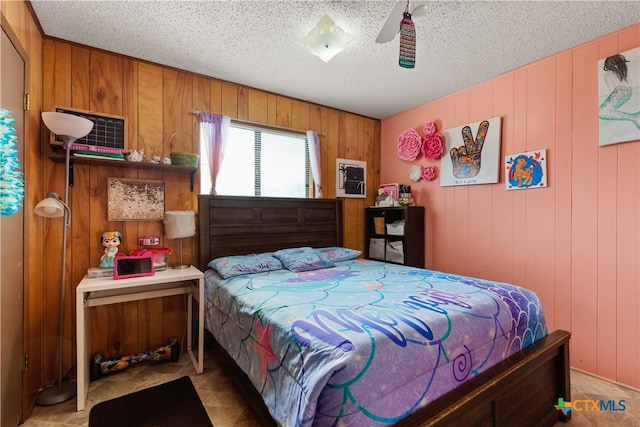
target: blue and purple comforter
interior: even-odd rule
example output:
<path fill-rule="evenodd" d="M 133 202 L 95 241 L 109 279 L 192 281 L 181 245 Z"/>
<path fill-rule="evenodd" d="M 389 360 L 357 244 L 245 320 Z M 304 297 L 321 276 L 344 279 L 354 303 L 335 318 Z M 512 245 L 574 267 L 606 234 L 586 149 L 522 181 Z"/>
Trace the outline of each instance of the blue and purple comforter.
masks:
<path fill-rule="evenodd" d="M 547 330 L 541 305 L 535 293 L 512 285 L 368 260 L 338 262 L 335 267 L 299 273 L 283 270 L 237 276 L 223 281 L 212 269 L 206 272 L 206 327 L 249 377 L 262 396 L 274 419 L 282 426 L 369 426 L 393 424 L 502 360 L 546 335 Z"/>

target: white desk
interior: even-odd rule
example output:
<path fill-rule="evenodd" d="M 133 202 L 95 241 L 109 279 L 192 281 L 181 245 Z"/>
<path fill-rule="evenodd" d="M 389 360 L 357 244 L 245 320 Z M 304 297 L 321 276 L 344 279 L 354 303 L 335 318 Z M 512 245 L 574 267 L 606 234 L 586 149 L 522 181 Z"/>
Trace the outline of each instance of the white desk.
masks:
<path fill-rule="evenodd" d="M 204 325 L 204 274 L 194 266 L 183 269 L 169 269 L 157 272 L 152 276 L 140 277 L 116 280 L 112 278 L 84 278 L 76 288 L 77 358 L 77 411 L 84 409 L 89 387 L 91 339 L 90 335 L 91 327 L 90 307 L 132 301 L 175 295 L 187 294 L 191 296 L 188 300 L 187 329 L 187 350 L 198 374 L 203 372 Z M 194 297 L 198 302 L 198 355 L 197 360 L 192 349 L 192 304 Z"/>

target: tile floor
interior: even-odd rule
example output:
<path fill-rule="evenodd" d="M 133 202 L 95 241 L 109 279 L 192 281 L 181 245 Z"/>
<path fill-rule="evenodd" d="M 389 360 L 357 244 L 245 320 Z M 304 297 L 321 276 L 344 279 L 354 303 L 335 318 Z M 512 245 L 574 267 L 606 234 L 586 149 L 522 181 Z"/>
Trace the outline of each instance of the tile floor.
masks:
<path fill-rule="evenodd" d="M 555 427 L 636 427 L 640 426 L 640 392 L 605 381 L 572 369 L 571 373 L 572 403 L 579 405 L 572 413 L 572 419 L 568 424 L 559 422 Z M 577 400 L 586 400 L 597 401 L 601 400 L 618 402 L 623 399 L 625 407 L 623 412 L 621 405 L 616 405 L 617 411 L 592 411 L 590 406 Z"/>
<path fill-rule="evenodd" d="M 92 382 L 85 411 L 75 412 L 76 398 L 58 405 L 45 407 L 36 406 L 31 416 L 22 426 L 27 427 L 64 427 L 87 426 L 90 408 L 96 403 L 178 378 L 184 375 L 190 376 L 215 427 L 260 427 L 260 422 L 245 403 L 242 396 L 235 387 L 232 380 L 222 368 L 213 354 L 205 352 L 204 365 L 204 374 L 197 375 L 188 355 L 184 354 L 178 363 L 151 364 L 141 364 L 130 368 L 120 373 Z M 589 400 L 625 400 L 626 409 L 622 411 L 572 411 L 572 420 L 567 424 L 557 422 L 556 427 L 640 427 L 640 393 L 596 378 L 577 371 L 572 371 L 572 402 L 582 399 Z"/>
<path fill-rule="evenodd" d="M 188 354 L 185 352 L 177 363 L 147 364 L 143 363 L 129 368 L 119 373 L 91 382 L 86 405 L 84 411 L 76 412 L 76 398 L 54 406 L 36 406 L 31 416 L 22 426 L 27 427 L 65 427 L 88 426 L 88 418 L 91 407 L 100 402 L 179 378 L 185 375 L 189 375 L 215 427 L 258 427 L 260 423 L 251 410 L 244 402 L 242 395 L 237 391 L 232 379 L 221 366 L 214 355 L 205 351 L 203 375 L 197 374 Z"/>

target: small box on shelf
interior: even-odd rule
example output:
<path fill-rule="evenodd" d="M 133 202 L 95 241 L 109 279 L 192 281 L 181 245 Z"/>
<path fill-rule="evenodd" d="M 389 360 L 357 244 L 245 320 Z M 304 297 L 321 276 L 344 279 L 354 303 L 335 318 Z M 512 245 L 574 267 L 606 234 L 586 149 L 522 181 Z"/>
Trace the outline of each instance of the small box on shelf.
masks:
<path fill-rule="evenodd" d="M 392 223 L 386 224 L 387 235 L 391 235 L 402 236 L 404 235 L 405 222 L 403 221 L 395 221 Z"/>
<path fill-rule="evenodd" d="M 385 256 L 385 260 L 389 262 L 393 262 L 397 263 L 404 264 L 405 261 L 404 256 L 404 246 L 402 241 L 389 241 L 386 243 Z"/>
<path fill-rule="evenodd" d="M 385 260 L 385 240 L 378 238 L 371 238 L 369 244 L 369 258 L 381 260 Z"/>
<path fill-rule="evenodd" d="M 384 220 L 385 221 L 384 217 L 375 217 L 373 218 L 374 222 L 374 229 L 376 234 L 384 234 L 385 226 Z"/>

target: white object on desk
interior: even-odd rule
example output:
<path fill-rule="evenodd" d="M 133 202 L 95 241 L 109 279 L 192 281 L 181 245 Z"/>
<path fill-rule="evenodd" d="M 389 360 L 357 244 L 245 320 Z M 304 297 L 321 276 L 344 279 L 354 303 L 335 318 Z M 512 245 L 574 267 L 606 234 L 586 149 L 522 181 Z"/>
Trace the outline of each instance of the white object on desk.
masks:
<path fill-rule="evenodd" d="M 148 276 L 117 280 L 110 278 L 91 278 L 85 277 L 76 288 L 77 368 L 77 411 L 83 410 L 86 402 L 89 386 L 89 363 L 91 340 L 90 334 L 91 328 L 90 308 L 96 306 L 183 294 L 189 294 L 187 310 L 187 350 L 198 374 L 203 373 L 204 325 L 204 274 L 197 268 L 190 266 L 184 269 L 170 269 L 158 272 L 152 276 Z M 192 321 L 193 309 L 192 305 L 194 297 L 198 302 L 198 357 L 196 358 L 192 349 Z M 183 282 L 190 282 L 187 286 Z"/>

